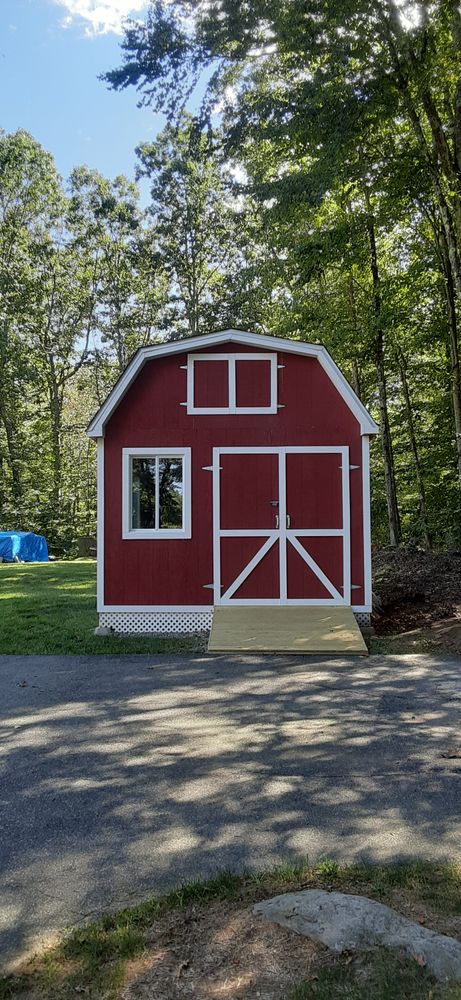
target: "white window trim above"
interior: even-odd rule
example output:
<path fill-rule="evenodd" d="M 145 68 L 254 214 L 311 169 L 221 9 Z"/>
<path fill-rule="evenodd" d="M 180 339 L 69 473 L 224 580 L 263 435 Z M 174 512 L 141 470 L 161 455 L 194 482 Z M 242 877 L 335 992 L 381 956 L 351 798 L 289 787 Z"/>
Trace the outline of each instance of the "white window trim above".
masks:
<path fill-rule="evenodd" d="M 246 414 L 276 414 L 278 410 L 277 389 L 277 353 L 265 353 L 241 352 L 239 353 L 223 353 L 187 354 L 187 413 L 193 415 Z M 270 363 L 270 405 L 266 407 L 250 406 L 238 406 L 236 402 L 236 361 L 264 361 Z M 194 366 L 196 362 L 212 362 L 221 361 L 227 362 L 228 368 L 228 406 L 218 407 L 195 407 Z"/>
<path fill-rule="evenodd" d="M 122 538 L 126 540 L 147 539 L 163 540 L 168 539 L 186 539 L 191 538 L 191 448 L 179 448 L 158 447 L 142 448 L 122 448 Z M 182 528 L 175 529 L 169 528 L 142 528 L 132 529 L 131 524 L 131 477 L 130 460 L 134 457 L 152 458 L 157 456 L 166 456 L 174 458 L 181 458 L 183 463 L 183 523 Z"/>

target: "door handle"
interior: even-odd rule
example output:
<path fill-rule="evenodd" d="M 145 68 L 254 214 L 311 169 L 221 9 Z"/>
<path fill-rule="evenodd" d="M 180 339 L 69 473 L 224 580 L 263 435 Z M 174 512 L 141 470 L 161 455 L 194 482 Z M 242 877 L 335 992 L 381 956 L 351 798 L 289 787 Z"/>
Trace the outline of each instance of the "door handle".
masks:
<path fill-rule="evenodd" d="M 287 514 L 286 517 L 286 527 L 289 528 L 290 528 L 291 522 L 290 514 Z"/>
<path fill-rule="evenodd" d="M 280 520 L 278 512 L 275 516 L 275 527 L 278 529 L 280 525 Z"/>

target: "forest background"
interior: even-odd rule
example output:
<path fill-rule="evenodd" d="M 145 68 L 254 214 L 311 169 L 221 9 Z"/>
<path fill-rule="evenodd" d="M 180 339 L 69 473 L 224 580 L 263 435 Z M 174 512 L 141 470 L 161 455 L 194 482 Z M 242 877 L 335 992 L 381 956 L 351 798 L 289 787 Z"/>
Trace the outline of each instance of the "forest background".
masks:
<path fill-rule="evenodd" d="M 461 378 L 459 356 L 461 293 L 461 15 L 456 1 L 352 0 L 162 0 L 152 3 L 144 22 L 127 22 L 119 67 L 106 74 L 103 85 L 133 89 L 133 99 L 164 113 L 166 125 L 154 141 L 137 148 L 138 177 L 147 179 L 151 193 L 147 209 L 141 209 L 138 185 L 122 176 L 112 181 L 84 165 L 63 182 L 50 155 L 28 132 L 0 133 L 0 528 L 43 532 L 56 553 L 73 553 L 78 535 L 95 533 L 96 503 L 94 446 L 85 436 L 85 427 L 138 346 L 230 327 L 325 344 L 381 427 L 372 452 L 373 539 L 376 545 L 403 543 L 452 549 L 461 546 Z M 194 102 L 195 87 L 205 98 Z"/>

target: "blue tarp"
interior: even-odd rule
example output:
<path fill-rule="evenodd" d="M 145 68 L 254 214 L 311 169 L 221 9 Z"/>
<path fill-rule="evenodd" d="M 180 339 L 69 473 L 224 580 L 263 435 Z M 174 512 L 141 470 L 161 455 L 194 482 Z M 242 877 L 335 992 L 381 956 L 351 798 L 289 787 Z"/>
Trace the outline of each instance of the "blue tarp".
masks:
<path fill-rule="evenodd" d="M 48 549 L 45 537 L 31 532 L 14 532 L 0 531 L 0 556 L 3 560 L 8 562 L 18 560 L 26 562 L 43 562 L 48 561 Z"/>

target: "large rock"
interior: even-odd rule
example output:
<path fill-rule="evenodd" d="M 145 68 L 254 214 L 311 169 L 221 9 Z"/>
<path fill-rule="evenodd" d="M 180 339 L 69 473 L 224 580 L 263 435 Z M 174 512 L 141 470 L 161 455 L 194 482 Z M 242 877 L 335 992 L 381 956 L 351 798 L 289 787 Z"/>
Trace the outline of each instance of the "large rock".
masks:
<path fill-rule="evenodd" d="M 425 964 L 438 980 L 461 980 L 461 943 L 456 939 L 436 933 L 404 917 L 385 905 L 361 896 L 320 890 L 306 890 L 300 892 L 281 895 L 257 904 L 254 908 L 255 912 L 278 924 L 323 943 L 336 952 L 348 950 L 364 950 L 374 946 L 383 946 L 402 949 Z"/>

